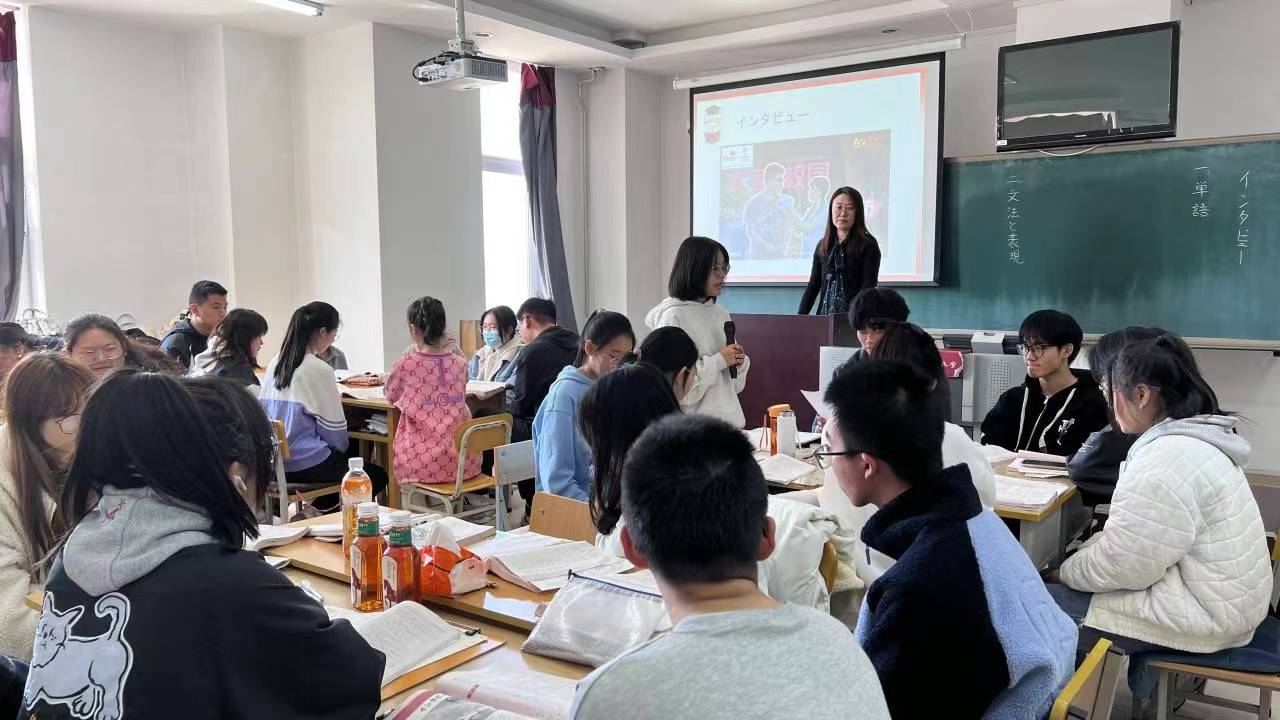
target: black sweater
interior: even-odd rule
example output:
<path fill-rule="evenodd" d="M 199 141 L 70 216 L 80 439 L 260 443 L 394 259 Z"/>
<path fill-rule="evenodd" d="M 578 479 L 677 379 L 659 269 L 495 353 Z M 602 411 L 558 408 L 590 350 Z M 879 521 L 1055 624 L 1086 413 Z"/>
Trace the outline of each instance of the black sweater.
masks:
<path fill-rule="evenodd" d="M 881 259 L 879 245 L 875 238 L 868 234 L 860 246 L 852 236 L 839 246 L 845 254 L 844 259 L 846 296 L 850 304 L 862 290 L 877 286 Z M 808 315 L 821 292 L 824 280 L 826 259 L 821 253 L 821 246 L 814 253 L 812 262 L 811 275 L 799 305 L 798 314 Z"/>
<path fill-rule="evenodd" d="M 1076 453 L 1089 435 L 1106 427 L 1109 419 L 1106 400 L 1090 372 L 1082 370 L 1071 370 L 1077 380 L 1075 384 L 1046 399 L 1037 380 L 1028 376 L 1023 385 L 1005 391 L 982 422 L 983 444 L 996 445 L 1014 451 L 1027 450 L 1069 457 Z"/>

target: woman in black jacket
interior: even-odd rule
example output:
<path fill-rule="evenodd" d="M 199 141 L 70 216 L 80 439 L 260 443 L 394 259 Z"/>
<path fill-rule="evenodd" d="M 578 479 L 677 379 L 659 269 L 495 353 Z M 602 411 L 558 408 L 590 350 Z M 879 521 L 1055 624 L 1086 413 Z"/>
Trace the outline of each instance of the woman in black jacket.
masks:
<path fill-rule="evenodd" d="M 878 241 L 867 230 L 863 197 L 856 189 L 846 186 L 835 191 L 830 202 L 827 226 L 824 236 L 814 253 L 810 279 L 802 297 L 798 313 L 808 315 L 817 299 L 817 315 L 834 315 L 846 313 L 852 301 L 863 289 L 877 286 L 881 257 Z"/>
<path fill-rule="evenodd" d="M 378 708 L 384 660 L 345 620 L 331 621 L 324 609 L 256 553 L 241 549 L 245 536 L 257 537 L 257 520 L 238 488 L 262 487 L 254 480 L 270 463 L 266 418 L 260 412 L 243 424 L 235 419 L 236 409 L 210 414 L 177 379 L 123 368 L 109 375 L 92 394 L 83 413 L 76 454 L 59 507 L 74 525 L 50 571 L 20 718 L 50 720 L 92 717 L 104 718 L 212 720 L 226 718 L 349 720 L 372 718 Z M 232 440 L 247 427 L 254 437 Z M 222 398 L 239 399 L 224 389 Z"/>

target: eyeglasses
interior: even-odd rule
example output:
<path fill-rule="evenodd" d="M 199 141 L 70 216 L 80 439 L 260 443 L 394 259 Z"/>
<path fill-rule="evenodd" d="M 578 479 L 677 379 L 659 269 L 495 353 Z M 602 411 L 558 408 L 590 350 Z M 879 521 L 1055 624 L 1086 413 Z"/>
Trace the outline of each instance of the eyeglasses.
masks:
<path fill-rule="evenodd" d="M 1019 353 L 1026 357 L 1033 358 L 1041 356 L 1046 350 L 1057 346 L 1045 344 L 1035 344 L 1031 345 L 1020 343 L 1016 346 Z"/>
<path fill-rule="evenodd" d="M 850 456 L 862 454 L 866 451 L 860 450 L 848 450 L 841 452 L 833 452 L 829 444 L 823 444 L 818 447 L 813 456 L 815 461 L 819 468 L 826 469 L 831 467 L 831 461 L 825 459 L 831 457 Z"/>
<path fill-rule="evenodd" d="M 74 351 L 72 355 L 80 360 L 88 362 L 94 362 L 98 360 L 114 360 L 120 358 L 123 354 L 123 350 L 118 344 L 106 347 Z"/>
<path fill-rule="evenodd" d="M 727 276 L 731 268 L 731 267 L 728 263 L 722 265 L 717 263 L 712 265 L 712 272 L 722 277 Z"/>
<path fill-rule="evenodd" d="M 65 417 L 54 419 L 55 423 L 63 434 L 69 435 L 73 435 L 77 433 L 80 424 L 81 414 L 74 414 Z"/>

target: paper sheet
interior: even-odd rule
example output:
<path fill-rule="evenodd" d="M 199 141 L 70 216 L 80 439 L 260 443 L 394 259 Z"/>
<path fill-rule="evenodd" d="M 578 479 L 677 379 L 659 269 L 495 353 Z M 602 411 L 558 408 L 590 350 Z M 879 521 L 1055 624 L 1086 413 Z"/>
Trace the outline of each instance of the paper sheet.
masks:
<path fill-rule="evenodd" d="M 576 681 L 544 673 L 514 671 L 481 670 L 477 671 L 454 671 L 441 676 L 436 682 L 436 691 L 541 720 L 568 720 L 568 713 L 573 700 L 576 687 Z"/>
<path fill-rule="evenodd" d="M 822 484 L 821 477 L 817 479 L 816 483 L 808 483 L 808 476 L 819 472 L 818 468 L 813 465 L 786 455 L 779 454 L 762 459 L 758 462 L 767 482 L 782 485 L 797 483 L 804 484 Z"/>
<path fill-rule="evenodd" d="M 482 541 L 468 547 L 471 552 L 483 559 L 488 560 L 501 555 L 515 553 L 533 549 L 568 542 L 562 539 L 531 532 L 516 533 L 508 532 L 500 532 L 490 539 Z"/>
<path fill-rule="evenodd" d="M 802 394 L 811 405 L 820 417 L 829 418 L 834 416 L 830 406 L 824 401 L 822 392 L 818 390 L 811 391 L 807 390 L 801 390 Z"/>

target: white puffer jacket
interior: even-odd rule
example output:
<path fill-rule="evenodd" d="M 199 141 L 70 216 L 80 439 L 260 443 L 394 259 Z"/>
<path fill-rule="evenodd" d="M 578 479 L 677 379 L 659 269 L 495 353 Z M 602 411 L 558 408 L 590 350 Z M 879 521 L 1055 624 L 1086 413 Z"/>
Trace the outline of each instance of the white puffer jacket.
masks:
<path fill-rule="evenodd" d="M 1062 565 L 1061 580 L 1074 589 L 1094 594 L 1084 624 L 1103 631 L 1185 651 L 1205 653 L 1248 644 L 1268 610 L 1272 578 L 1265 532 L 1257 504 L 1241 468 L 1249 457 L 1249 443 L 1233 432 L 1237 418 L 1205 415 L 1181 420 L 1167 420 L 1153 427 L 1136 440 L 1120 473 L 1105 529 Z"/>

